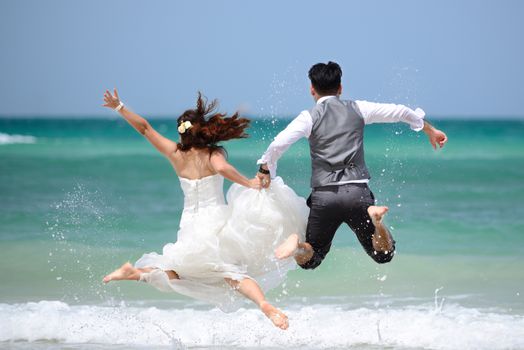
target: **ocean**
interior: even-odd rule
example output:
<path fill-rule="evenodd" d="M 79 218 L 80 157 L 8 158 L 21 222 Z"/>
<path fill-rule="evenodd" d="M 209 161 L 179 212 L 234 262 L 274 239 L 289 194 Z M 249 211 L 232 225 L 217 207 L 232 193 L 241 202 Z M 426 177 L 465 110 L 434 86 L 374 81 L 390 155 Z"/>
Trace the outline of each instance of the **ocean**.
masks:
<path fill-rule="evenodd" d="M 101 277 L 128 260 L 133 262 L 146 252 L 159 251 L 165 243 L 175 241 L 184 199 L 176 176 L 169 163 L 121 118 L 105 119 L 0 118 L 0 347 L 4 349 L 214 349 L 277 348 L 300 349 L 524 349 L 524 134 L 524 121 L 468 120 L 436 120 L 435 125 L 447 133 L 450 141 L 443 149 L 434 152 L 423 133 L 415 133 L 403 124 L 380 124 L 367 126 L 365 137 L 366 159 L 372 175 L 370 185 L 379 204 L 390 206 L 386 221 L 397 243 L 396 256 L 390 264 L 376 265 L 365 253 L 348 227 L 340 227 L 331 252 L 320 267 L 314 271 L 292 270 L 285 284 L 267 294 L 269 299 L 289 314 L 290 328 L 286 331 L 276 330 L 252 304 L 228 315 L 210 306 L 179 295 L 162 293 L 143 283 L 125 281 L 102 285 Z M 279 130 L 285 127 L 287 119 L 258 118 L 253 120 L 249 138 L 225 143 L 231 163 L 248 176 L 256 174 L 256 161 Z M 310 161 L 307 142 L 303 140 L 291 147 L 279 162 L 278 175 L 301 196 L 309 196 Z M 150 123 L 167 137 L 177 138 L 175 119 L 153 119 Z"/>

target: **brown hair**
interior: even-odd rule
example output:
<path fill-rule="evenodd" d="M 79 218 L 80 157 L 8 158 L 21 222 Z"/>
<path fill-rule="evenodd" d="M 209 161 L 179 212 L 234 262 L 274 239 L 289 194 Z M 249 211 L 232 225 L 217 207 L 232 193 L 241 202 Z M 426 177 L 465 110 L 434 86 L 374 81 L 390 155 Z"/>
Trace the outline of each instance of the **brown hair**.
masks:
<path fill-rule="evenodd" d="M 244 132 L 250 123 L 250 119 L 239 117 L 238 111 L 230 117 L 215 111 L 218 104 L 216 99 L 208 103 L 207 98 L 203 97 L 199 91 L 198 93 L 197 104 L 195 109 L 186 110 L 177 120 L 177 125 L 180 126 L 183 122 L 187 121 L 191 122 L 191 127 L 184 132 L 180 134 L 180 141 L 177 148 L 182 151 L 187 151 L 192 148 L 203 149 L 208 149 L 212 153 L 216 150 L 223 150 L 222 146 L 216 145 L 221 141 L 239 138 L 245 138 L 249 136 Z"/>

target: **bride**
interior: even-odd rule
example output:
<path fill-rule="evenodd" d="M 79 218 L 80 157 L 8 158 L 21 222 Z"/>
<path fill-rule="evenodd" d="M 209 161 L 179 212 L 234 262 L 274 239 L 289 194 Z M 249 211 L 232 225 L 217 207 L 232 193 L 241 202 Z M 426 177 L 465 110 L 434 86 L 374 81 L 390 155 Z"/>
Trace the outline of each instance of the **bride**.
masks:
<path fill-rule="evenodd" d="M 172 291 L 194 298 L 212 303 L 227 312 L 239 308 L 239 294 L 253 301 L 276 327 L 288 329 L 288 317 L 265 299 L 264 292 L 280 284 L 285 279 L 287 271 L 296 267 L 293 259 L 277 260 L 273 254 L 276 247 L 293 233 L 304 234 L 308 210 L 303 198 L 299 197 L 278 178 L 272 181 L 270 189 L 261 189 L 260 178 L 248 179 L 227 162 L 225 149 L 217 144 L 221 141 L 247 137 L 245 131 L 250 121 L 235 114 L 231 117 L 215 112 L 216 100 L 209 103 L 199 93 L 196 108 L 187 110 L 178 118 L 179 144 L 161 135 L 143 118 L 130 110 L 121 102 L 116 89 L 113 94 L 106 90 L 103 106 L 114 109 L 161 153 L 169 160 L 179 178 L 184 195 L 184 205 L 176 242 L 165 244 L 162 254 L 152 253 L 144 254 L 134 265 L 128 262 L 103 278 L 104 283 L 116 280 L 133 280 L 146 282 L 162 291 Z M 227 205 L 223 193 L 223 178 L 234 182 L 227 194 Z"/>

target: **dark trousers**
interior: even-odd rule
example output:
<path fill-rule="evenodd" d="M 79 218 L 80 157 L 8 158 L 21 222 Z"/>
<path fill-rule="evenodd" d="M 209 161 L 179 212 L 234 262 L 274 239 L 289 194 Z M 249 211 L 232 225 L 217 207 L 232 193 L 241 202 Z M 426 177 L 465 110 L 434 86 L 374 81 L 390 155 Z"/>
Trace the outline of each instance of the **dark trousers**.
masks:
<path fill-rule="evenodd" d="M 300 267 L 307 269 L 313 269 L 319 266 L 329 251 L 336 231 L 342 223 L 346 223 L 356 235 L 361 245 L 369 256 L 378 263 L 390 262 L 393 257 L 395 248 L 387 252 L 375 251 L 372 244 L 372 236 L 375 232 L 375 228 L 367 211 L 368 207 L 374 204 L 374 196 L 367 184 L 353 183 L 341 185 L 318 187 L 313 190 L 307 201 L 310 211 L 306 233 L 306 242 L 312 246 L 314 253 L 311 259 Z"/>

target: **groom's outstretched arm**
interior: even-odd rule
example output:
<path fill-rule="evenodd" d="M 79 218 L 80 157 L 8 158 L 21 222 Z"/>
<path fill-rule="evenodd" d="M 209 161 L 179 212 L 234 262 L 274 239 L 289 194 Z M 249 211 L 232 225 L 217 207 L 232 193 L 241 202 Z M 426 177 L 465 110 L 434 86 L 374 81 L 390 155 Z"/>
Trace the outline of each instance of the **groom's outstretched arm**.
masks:
<path fill-rule="evenodd" d="M 311 132 L 312 124 L 311 116 L 308 111 L 303 111 L 282 131 L 277 135 L 262 156 L 256 163 L 269 170 L 272 178 L 276 177 L 277 161 L 290 146 L 301 138 L 304 137 L 308 138 Z"/>
<path fill-rule="evenodd" d="M 445 133 L 435 128 L 428 122 L 424 120 L 425 113 L 422 109 L 418 108 L 414 110 L 403 105 L 387 103 L 377 103 L 359 100 L 355 101 L 355 102 L 366 124 L 379 123 L 385 123 L 404 122 L 410 125 L 410 128 L 415 131 L 424 131 L 427 135 L 432 146 L 436 149 L 437 145 L 442 148 L 447 141 L 447 137 Z"/>

